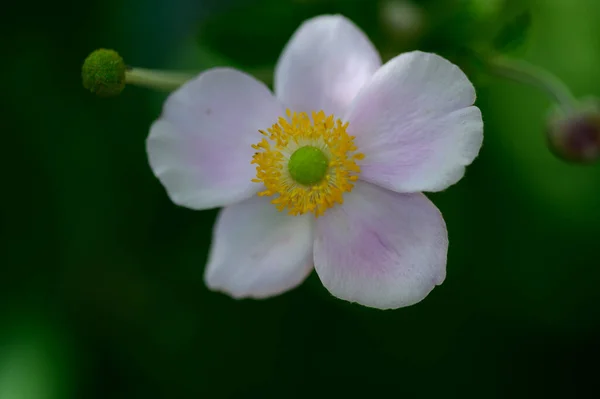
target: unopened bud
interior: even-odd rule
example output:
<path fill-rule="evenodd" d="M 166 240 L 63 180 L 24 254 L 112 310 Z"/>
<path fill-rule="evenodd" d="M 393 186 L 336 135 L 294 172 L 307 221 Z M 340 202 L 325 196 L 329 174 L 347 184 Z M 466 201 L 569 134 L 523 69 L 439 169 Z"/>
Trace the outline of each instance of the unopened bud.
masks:
<path fill-rule="evenodd" d="M 414 38 L 420 33 L 424 26 L 424 21 L 425 17 L 422 9 L 410 0 L 385 0 L 380 3 L 379 9 L 382 26 L 393 39 L 400 40 L 408 40 Z"/>
<path fill-rule="evenodd" d="M 82 69 L 82 74 L 83 86 L 98 96 L 105 97 L 115 96 L 121 93 L 125 86 L 126 80 L 126 66 L 122 58 L 116 51 L 107 49 L 98 49 L 90 54 L 85 60 Z"/>
<path fill-rule="evenodd" d="M 567 111 L 559 110 L 554 112 L 550 117 L 547 129 L 547 136 L 549 145 L 552 151 L 559 157 L 567 161 L 575 163 L 588 164 L 595 162 L 600 158 L 600 108 L 597 103 L 590 103 L 573 110 Z"/>

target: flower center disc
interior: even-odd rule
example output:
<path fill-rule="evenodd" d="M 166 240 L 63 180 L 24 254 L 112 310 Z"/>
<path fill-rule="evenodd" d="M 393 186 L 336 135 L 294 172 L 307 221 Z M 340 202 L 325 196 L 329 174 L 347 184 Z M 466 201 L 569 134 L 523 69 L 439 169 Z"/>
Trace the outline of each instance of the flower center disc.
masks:
<path fill-rule="evenodd" d="M 303 185 L 309 186 L 318 183 L 324 179 L 329 165 L 329 161 L 323 151 L 316 147 L 312 146 L 305 146 L 296 150 L 290 157 L 288 165 L 288 170 L 292 178 L 297 182 Z"/>
<path fill-rule="evenodd" d="M 327 116 L 323 111 L 313 112 L 311 116 L 303 112 L 298 113 L 287 110 L 286 117 L 280 117 L 276 123 L 266 130 L 259 130 L 263 138 L 251 147 L 255 150 L 251 163 L 256 165 L 256 177 L 251 182 L 263 184 L 265 189 L 257 194 L 261 196 L 278 196 L 271 201 L 280 212 L 287 208 L 290 215 L 297 215 L 312 213 L 318 217 L 334 205 L 343 203 L 343 194 L 352 190 L 360 172 L 360 166 L 356 163 L 364 158 L 364 154 L 358 152 L 353 137 L 346 132 L 348 125 L 332 115 Z"/>

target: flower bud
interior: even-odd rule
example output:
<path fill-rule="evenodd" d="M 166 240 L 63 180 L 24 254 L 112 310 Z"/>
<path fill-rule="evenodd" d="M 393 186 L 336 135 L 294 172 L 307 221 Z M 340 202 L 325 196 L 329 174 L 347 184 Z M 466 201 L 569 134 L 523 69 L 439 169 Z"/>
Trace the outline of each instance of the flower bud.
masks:
<path fill-rule="evenodd" d="M 417 36 L 422 30 L 424 26 L 425 15 L 423 11 L 420 7 L 409 0 L 385 0 L 380 3 L 379 12 L 382 26 L 391 37 L 396 40 L 409 40 Z"/>
<path fill-rule="evenodd" d="M 115 96 L 121 93 L 125 86 L 126 80 L 126 66 L 122 58 L 116 51 L 107 49 L 98 49 L 90 54 L 85 60 L 82 69 L 82 78 L 84 87 L 100 97 L 106 97 Z"/>
<path fill-rule="evenodd" d="M 595 102 L 590 104 L 581 106 L 572 111 L 555 111 L 550 117 L 547 129 L 547 137 L 550 148 L 557 156 L 567 161 L 575 163 L 588 164 L 595 162 L 600 158 L 600 108 Z"/>

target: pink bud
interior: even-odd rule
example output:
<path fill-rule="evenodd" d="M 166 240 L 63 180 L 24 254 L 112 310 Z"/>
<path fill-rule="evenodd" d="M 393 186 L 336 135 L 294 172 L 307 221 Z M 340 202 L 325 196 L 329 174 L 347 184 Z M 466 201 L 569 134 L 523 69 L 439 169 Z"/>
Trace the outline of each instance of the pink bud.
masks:
<path fill-rule="evenodd" d="M 600 108 L 595 104 L 591 104 L 569 112 L 561 111 L 557 111 L 550 118 L 547 131 L 548 142 L 551 150 L 559 157 L 569 162 L 587 164 L 597 161 L 600 157 Z"/>

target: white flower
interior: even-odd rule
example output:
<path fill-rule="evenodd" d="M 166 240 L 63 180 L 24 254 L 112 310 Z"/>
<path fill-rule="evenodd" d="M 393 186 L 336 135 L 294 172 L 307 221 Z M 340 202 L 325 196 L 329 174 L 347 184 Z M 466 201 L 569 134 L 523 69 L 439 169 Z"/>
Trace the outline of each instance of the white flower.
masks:
<path fill-rule="evenodd" d="M 472 84 L 459 68 L 437 55 L 419 52 L 403 53 L 381 66 L 381 59 L 370 41 L 352 22 L 341 16 L 320 16 L 305 22 L 295 33 L 280 57 L 275 74 L 275 96 L 267 87 L 247 74 L 226 67 L 207 70 L 172 94 L 166 102 L 162 116 L 152 126 L 147 143 L 150 165 L 174 203 L 194 209 L 224 207 L 217 220 L 205 281 L 209 288 L 237 297 L 263 298 L 279 294 L 300 284 L 314 267 L 325 287 L 338 298 L 381 309 L 396 308 L 417 303 L 445 279 L 448 242 L 445 223 L 438 209 L 420 192 L 442 190 L 462 179 L 465 168 L 477 155 L 482 143 L 483 125 Z"/>

